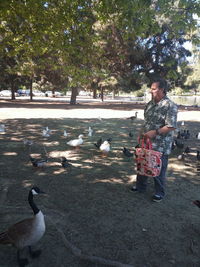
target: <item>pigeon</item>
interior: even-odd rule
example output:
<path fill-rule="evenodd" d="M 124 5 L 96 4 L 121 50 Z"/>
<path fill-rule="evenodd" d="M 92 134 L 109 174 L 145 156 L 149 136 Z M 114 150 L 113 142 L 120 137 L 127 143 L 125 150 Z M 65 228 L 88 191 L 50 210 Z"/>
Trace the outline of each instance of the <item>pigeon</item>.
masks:
<path fill-rule="evenodd" d="M 200 140 L 200 131 L 196 136 L 196 138 Z"/>
<path fill-rule="evenodd" d="M 187 130 L 185 135 L 185 139 L 189 139 L 190 138 L 190 134 L 189 130 Z"/>
<path fill-rule="evenodd" d="M 95 144 L 94 142 L 94 146 L 98 149 L 100 149 L 100 147 L 102 143 L 102 138 L 100 138 Z"/>
<path fill-rule="evenodd" d="M 67 157 L 62 156 L 64 157 L 61 157 L 61 164 L 63 168 L 70 168 L 71 170 L 71 165 L 66 158 Z"/>
<path fill-rule="evenodd" d="M 32 140 L 24 139 L 23 138 L 23 142 L 25 146 L 29 146 L 33 145 L 33 141 Z"/>
<path fill-rule="evenodd" d="M 179 139 L 183 138 L 181 136 L 181 132 L 179 131 L 178 130 L 177 137 L 175 138 Z"/>
<path fill-rule="evenodd" d="M 200 200 L 196 200 L 192 202 L 194 203 L 193 204 L 197 206 L 199 209 L 200 207 Z"/>
<path fill-rule="evenodd" d="M 129 132 L 129 137 L 133 138 L 131 137 L 133 137 L 133 133 L 131 132 Z"/>
<path fill-rule="evenodd" d="M 66 137 L 68 136 L 68 132 L 67 134 L 66 130 L 64 130 L 63 136 Z"/>
<path fill-rule="evenodd" d="M 101 121 L 102 121 L 102 119 L 99 115 L 98 120 Z"/>
<path fill-rule="evenodd" d="M 183 152 L 182 154 L 178 155 L 177 159 L 178 157 L 178 160 L 180 160 L 184 161 L 185 159 L 185 153 Z"/>
<path fill-rule="evenodd" d="M 52 131 L 48 128 L 48 126 L 42 131 L 42 135 L 45 137 L 49 137 Z"/>
<path fill-rule="evenodd" d="M 184 148 L 184 144 L 180 139 L 176 139 L 178 140 L 175 140 L 175 143 L 178 149 L 179 147 L 180 149 Z"/>
<path fill-rule="evenodd" d="M 172 144 L 171 148 L 173 151 L 176 147 L 175 141 L 173 141 Z"/>
<path fill-rule="evenodd" d="M 110 144 L 112 140 L 112 138 L 109 138 L 107 140 Z"/>
<path fill-rule="evenodd" d="M 185 138 L 186 136 L 186 131 L 185 129 L 182 133 L 181 131 L 181 138 L 183 139 L 187 139 Z"/>
<path fill-rule="evenodd" d="M 133 157 L 133 153 L 129 152 L 131 151 L 125 147 L 124 147 L 122 151 L 123 151 L 123 154 L 127 157 Z"/>
<path fill-rule="evenodd" d="M 197 152 L 196 157 L 199 162 L 200 160 L 200 151 L 197 150 Z"/>
<path fill-rule="evenodd" d="M 4 124 L 0 124 L 0 132 L 4 133 L 5 131 L 5 125 Z"/>
<path fill-rule="evenodd" d="M 44 129 L 42 132 L 42 136 L 45 137 L 49 137 L 51 135 Z"/>
<path fill-rule="evenodd" d="M 93 133 L 93 129 L 89 126 L 88 132 L 88 136 L 91 137 Z"/>
<path fill-rule="evenodd" d="M 187 154 L 190 153 L 190 148 L 188 146 L 186 147 L 184 152 Z"/>
<path fill-rule="evenodd" d="M 48 161 L 47 157 L 46 159 L 37 159 L 30 156 L 30 160 L 33 166 L 36 167 L 44 167 Z"/>

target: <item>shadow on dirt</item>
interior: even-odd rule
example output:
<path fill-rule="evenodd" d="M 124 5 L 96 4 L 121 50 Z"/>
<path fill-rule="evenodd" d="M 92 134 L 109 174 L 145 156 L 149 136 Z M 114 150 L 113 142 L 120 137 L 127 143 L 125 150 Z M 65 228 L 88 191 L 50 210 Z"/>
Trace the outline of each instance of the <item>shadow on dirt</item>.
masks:
<path fill-rule="evenodd" d="M 200 264 L 199 255 L 200 239 L 198 238 L 199 232 L 199 210 L 191 202 L 199 197 L 200 176 L 197 171 L 196 150 L 200 148 L 200 141 L 195 138 L 198 128 L 198 124 L 193 122 L 187 122 L 186 129 L 192 129 L 190 140 L 185 140 L 185 146 L 190 146 L 191 152 L 184 161 L 178 161 L 177 156 L 183 151 L 175 149 L 170 157 L 167 187 L 168 194 L 163 202 L 158 204 L 151 202 L 151 197 L 154 191 L 153 179 L 149 179 L 149 186 L 146 194 L 133 193 L 130 189 L 136 177 L 133 158 L 128 158 L 123 155 L 122 148 L 126 147 L 132 150 L 137 143 L 137 133 L 141 126 L 142 120 L 133 121 L 120 119 L 56 119 L 32 119 L 28 120 L 20 119 L 16 120 L 6 120 L 6 133 L 0 135 L 0 187 L 2 193 L 0 197 L 0 227 L 2 231 L 9 225 L 30 215 L 30 209 L 26 201 L 28 189 L 33 185 L 37 185 L 49 195 L 45 198 L 35 200 L 46 215 L 47 223 L 47 230 L 45 236 L 38 244 L 44 250 L 39 259 L 31 260 L 30 266 L 68 266 L 72 267 L 83 266 L 99 267 L 104 265 L 81 260 L 74 256 L 72 252 L 66 248 L 55 226 L 62 230 L 69 242 L 82 250 L 84 254 L 96 256 L 135 266 L 151 266 L 158 267 L 162 261 L 162 266 L 196 266 Z M 8 247 L 1 246 L 0 257 L 0 266 L 16 267 L 15 250 Z M 95 148 L 94 144 L 100 137 L 104 140 L 111 137 L 111 151 L 107 157 L 102 157 L 101 153 Z M 34 168 L 29 160 L 29 154 L 41 157 L 48 156 L 49 161 L 44 168 Z M 71 148 L 66 142 L 77 137 L 80 133 L 84 135 L 84 142 L 80 149 Z M 61 156 L 65 156 L 71 164 L 71 170 L 62 168 L 60 160 Z M 50 137 L 42 137 L 42 131 L 47 125 L 51 132 Z M 28 146 L 23 143 L 24 138 L 33 141 L 33 145 Z M 89 137 L 88 133 L 89 125 L 94 131 L 93 137 Z M 64 130 L 69 134 L 66 138 L 63 134 Z M 128 136 L 131 131 L 132 137 Z"/>

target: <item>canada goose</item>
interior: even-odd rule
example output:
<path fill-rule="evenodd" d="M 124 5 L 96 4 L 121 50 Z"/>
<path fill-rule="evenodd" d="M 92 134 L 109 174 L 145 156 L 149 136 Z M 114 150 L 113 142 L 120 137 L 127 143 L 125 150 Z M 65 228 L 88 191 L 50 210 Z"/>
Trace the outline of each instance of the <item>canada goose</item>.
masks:
<path fill-rule="evenodd" d="M 138 112 L 135 112 L 135 115 L 128 118 L 126 119 L 131 119 L 132 121 L 138 118 L 137 117 Z"/>
<path fill-rule="evenodd" d="M 82 143 L 83 145 L 83 138 L 82 140 L 83 136 L 81 133 L 78 137 L 78 139 L 74 139 L 67 142 L 67 144 L 73 147 L 74 147 L 78 148 Z"/>
<path fill-rule="evenodd" d="M 11 226 L 5 231 L 1 233 L 0 234 L 0 244 L 10 244 L 16 247 L 17 249 L 17 258 L 19 266 L 22 267 L 28 264 L 28 259 L 24 258 L 20 258 L 20 251 L 27 247 L 29 248 L 29 252 L 32 258 L 37 257 L 39 256 L 41 252 L 40 250 L 34 251 L 32 251 L 31 246 L 38 242 L 41 238 L 45 232 L 45 225 L 44 216 L 40 209 L 39 210 L 33 200 L 33 196 L 39 194 L 45 194 L 37 187 L 32 187 L 30 191 L 29 190 L 28 200 L 29 204 L 33 211 L 34 215 L 32 218 L 28 218 L 21 221 Z"/>

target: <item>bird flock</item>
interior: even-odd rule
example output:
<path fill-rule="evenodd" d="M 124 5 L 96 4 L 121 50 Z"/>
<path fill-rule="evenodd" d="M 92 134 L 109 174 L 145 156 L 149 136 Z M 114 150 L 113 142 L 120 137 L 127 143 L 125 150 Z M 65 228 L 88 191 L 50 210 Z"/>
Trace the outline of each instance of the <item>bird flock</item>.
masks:
<path fill-rule="evenodd" d="M 33 218 L 29 218 L 11 226 L 5 231 L 0 234 L 0 244 L 13 244 L 17 249 L 17 258 L 19 266 L 24 266 L 28 264 L 27 259 L 20 258 L 20 250 L 25 247 L 29 247 L 29 252 L 32 258 L 39 256 L 40 252 L 33 252 L 31 249 L 32 244 L 35 244 L 43 235 L 45 231 L 45 226 L 44 217 L 41 211 L 37 207 L 33 201 L 33 195 L 44 193 L 37 187 L 30 188 L 28 200 L 34 214 Z M 184 162 L 191 153 L 196 153 L 196 161 L 200 163 L 200 151 L 189 146 L 191 138 L 200 140 L 200 132 L 195 134 L 195 136 L 192 135 L 189 129 L 186 129 L 185 122 L 181 122 L 181 128 L 177 131 L 172 144 L 172 151 L 177 150 L 179 153 L 177 159 Z M 45 166 L 49 160 L 49 156 L 44 145 L 43 147 L 45 154 L 45 158 L 35 158 L 31 153 L 32 148 L 35 144 L 35 142 L 24 137 L 23 141 L 23 145 L 29 149 L 29 160 L 34 168 L 40 168 Z M 66 141 L 66 145 L 78 151 L 83 144 L 86 137 L 90 138 L 95 135 L 95 132 L 90 125 L 84 134 L 80 133 L 77 137 Z M 111 150 L 112 138 L 108 136 L 107 138 L 97 138 L 95 143 L 93 143 L 94 148 L 101 152 L 101 156 L 108 156 Z M 65 156 L 60 157 L 60 167 L 70 171 L 73 166 Z M 121 151 L 126 158 L 133 158 L 135 149 L 133 146 L 131 149 L 122 146 Z M 52 136 L 54 131 L 47 126 L 41 130 L 42 137 L 49 138 Z M 4 124 L 0 124 L 0 133 L 6 133 L 6 127 Z M 72 134 L 63 129 L 63 137 L 68 138 Z M 137 119 L 137 111 L 135 115 L 128 118 L 131 122 Z M 200 200 L 196 200 L 192 203 L 200 208 Z M 126 135 L 133 139 L 134 133 L 131 131 Z M 24 228 L 23 234 L 20 236 L 20 227 Z M 197 165 L 197 168 L 200 172 L 200 166 Z M 26 224 L 31 222 L 31 225 L 26 226 Z M 101 118 L 97 119 L 102 122 Z M 25 232 L 25 228 L 29 229 Z M 32 238 L 34 234 L 36 237 Z M 16 234 L 18 230 L 18 235 Z M 137 143 L 136 147 L 138 147 Z M 35 229 L 35 225 L 37 225 Z"/>
<path fill-rule="evenodd" d="M 194 167 L 195 167 L 197 171 L 199 170 L 200 154 L 200 149 L 199 151 L 196 147 L 192 147 L 192 145 L 196 139 L 195 146 L 196 146 L 199 139 L 200 141 L 200 132 L 196 133 L 197 134 L 192 134 L 189 129 L 186 128 L 186 125 L 184 121 L 182 123 L 181 121 L 181 126 L 178 130 L 177 133 L 178 134 L 174 136 L 174 139 L 172 145 L 172 150 L 177 150 L 178 152 L 177 160 L 185 162 L 185 165 L 190 165 L 186 163 L 187 159 L 189 161 L 191 157 L 191 156 L 195 156 L 195 160 L 191 160 L 196 163 Z"/>

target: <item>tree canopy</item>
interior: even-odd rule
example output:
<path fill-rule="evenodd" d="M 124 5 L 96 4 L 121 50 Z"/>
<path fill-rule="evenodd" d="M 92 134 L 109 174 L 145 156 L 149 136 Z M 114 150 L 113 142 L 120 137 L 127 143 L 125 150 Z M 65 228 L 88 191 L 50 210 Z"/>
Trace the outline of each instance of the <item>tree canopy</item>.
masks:
<path fill-rule="evenodd" d="M 200 4 L 198 0 L 109 0 L 51 0 L 47 1 L 39 0 L 1 0 L 0 5 L 0 61 L 3 72 L 0 87 L 4 88 L 6 83 L 3 77 L 23 81 L 22 77 L 28 77 L 49 82 L 60 89 L 67 87 L 75 88 L 92 84 L 95 80 L 105 84 L 110 78 L 115 79 L 115 85 L 125 90 L 130 91 L 138 90 L 143 83 L 147 83 L 156 75 L 163 76 L 175 84 L 178 80 L 182 85 L 186 80 L 182 78 L 182 72 L 187 73 L 188 58 L 191 54 L 184 46 L 185 41 L 190 41 L 195 45 L 199 45 L 199 36 L 197 30 L 198 23 L 197 19 L 200 14 Z M 6 64 L 11 60 L 13 64 Z"/>

